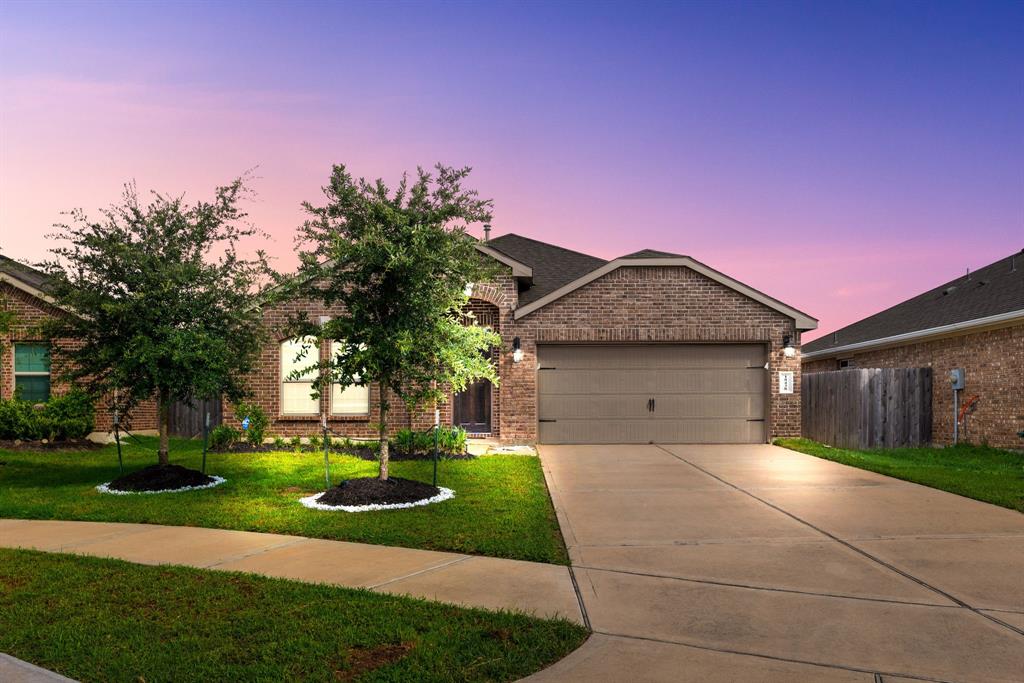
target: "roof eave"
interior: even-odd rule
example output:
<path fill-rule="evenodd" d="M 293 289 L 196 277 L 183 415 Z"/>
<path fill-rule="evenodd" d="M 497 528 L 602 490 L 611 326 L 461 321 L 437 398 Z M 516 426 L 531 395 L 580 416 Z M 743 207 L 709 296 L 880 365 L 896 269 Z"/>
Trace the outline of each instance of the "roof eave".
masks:
<path fill-rule="evenodd" d="M 495 249 L 484 244 L 476 244 L 476 249 L 486 255 L 511 268 L 513 277 L 520 278 L 533 278 L 533 271 L 531 267 L 518 261 Z"/>
<path fill-rule="evenodd" d="M 802 352 L 802 361 L 808 361 L 826 359 L 846 353 L 857 352 L 926 341 L 970 332 L 981 331 L 987 328 L 1002 327 L 1024 321 L 1024 309 L 984 317 L 900 334 L 813 351 Z"/>
<path fill-rule="evenodd" d="M 617 258 L 531 303 L 516 309 L 514 313 L 515 319 L 519 319 L 619 268 L 627 266 L 687 267 L 711 279 L 793 319 L 798 330 L 803 331 L 816 329 L 818 320 L 699 262 L 687 256 L 682 257 L 638 258 Z"/>
<path fill-rule="evenodd" d="M 0 272 L 0 282 L 5 282 L 16 288 L 29 294 L 32 296 L 58 308 L 61 308 L 53 297 L 42 290 L 6 272 Z"/>

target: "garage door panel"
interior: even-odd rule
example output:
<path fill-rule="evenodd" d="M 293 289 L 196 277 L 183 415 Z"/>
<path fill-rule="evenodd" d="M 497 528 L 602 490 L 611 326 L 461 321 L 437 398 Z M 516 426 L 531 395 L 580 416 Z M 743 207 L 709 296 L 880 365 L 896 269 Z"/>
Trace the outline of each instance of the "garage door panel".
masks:
<path fill-rule="evenodd" d="M 723 344 L 719 345 L 697 344 L 631 345 L 585 346 L 568 344 L 544 346 L 543 365 L 550 365 L 562 369 L 586 369 L 685 368 L 754 366 L 761 367 L 765 362 L 763 345 L 757 344 Z M 587 349 L 586 353 L 579 353 L 580 348 Z"/>
<path fill-rule="evenodd" d="M 614 369 L 560 369 L 541 371 L 539 375 L 539 391 L 544 394 L 571 395 L 583 395 L 610 394 L 618 395 L 641 394 L 646 395 L 661 394 L 698 393 L 702 394 L 746 392 L 760 391 L 763 386 L 763 369 L 750 370 L 745 368 L 641 369 L 630 370 Z"/>
<path fill-rule="evenodd" d="M 766 395 L 767 374 L 764 369 L 765 348 L 758 344 L 682 344 L 674 345 L 539 346 L 538 388 L 539 438 L 542 443 L 763 443 L 766 437 Z M 648 408 L 653 397 L 655 410 Z"/>
<path fill-rule="evenodd" d="M 662 443 L 759 443 L 764 441 L 765 422 L 727 418 L 723 419 L 649 420 L 591 420 L 569 419 L 540 423 L 540 442 L 549 444 Z"/>
<path fill-rule="evenodd" d="M 543 393 L 539 397 L 539 414 L 547 419 L 606 419 L 623 418 L 646 419 L 684 419 L 698 415 L 709 418 L 734 418 L 755 419 L 764 416 L 764 397 L 760 394 L 739 393 L 727 394 L 721 393 L 704 395 L 657 395 L 656 400 L 656 414 L 652 416 L 647 403 L 652 396 L 646 394 L 623 396 L 548 395 Z"/>

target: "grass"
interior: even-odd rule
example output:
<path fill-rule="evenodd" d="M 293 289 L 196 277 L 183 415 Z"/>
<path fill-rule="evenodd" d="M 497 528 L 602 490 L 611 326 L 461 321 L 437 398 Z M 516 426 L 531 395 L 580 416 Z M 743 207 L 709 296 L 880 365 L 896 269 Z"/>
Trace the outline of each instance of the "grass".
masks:
<path fill-rule="evenodd" d="M 118 496 L 98 493 L 93 487 L 118 476 L 116 450 L 110 445 L 101 450 L 44 452 L 0 451 L 0 517 L 129 522 L 235 529 L 476 554 L 567 565 L 568 559 L 538 458 L 523 456 L 488 456 L 473 460 L 451 460 L 439 462 L 439 483 L 456 491 L 454 500 L 412 509 L 354 513 L 309 510 L 297 502 L 300 497 L 325 489 L 322 454 L 283 452 L 248 454 L 208 454 L 207 472 L 225 477 L 228 482 L 208 490 L 152 495 Z M 350 456 L 331 454 L 331 481 L 375 475 L 377 464 Z M 125 470 L 130 471 L 155 463 L 155 438 L 125 447 Z M 177 439 L 171 445 L 171 462 L 198 469 L 201 461 L 201 444 Z M 391 462 L 391 475 L 431 482 L 431 462 L 418 461 Z"/>
<path fill-rule="evenodd" d="M 565 656 L 587 638 L 584 628 L 566 621 L 541 620 L 515 613 L 496 613 L 362 591 L 240 574 L 175 567 L 150 567 L 112 560 L 18 550 L 0 550 L 0 651 L 82 681 L 281 681 L 503 681 L 521 678 Z"/>
<path fill-rule="evenodd" d="M 786 438 L 775 440 L 777 445 L 833 461 L 909 481 L 1024 512 L 1024 454 L 983 446 L 965 445 L 943 448 L 926 447 L 866 450 L 854 450 L 831 447 L 811 440 Z"/>

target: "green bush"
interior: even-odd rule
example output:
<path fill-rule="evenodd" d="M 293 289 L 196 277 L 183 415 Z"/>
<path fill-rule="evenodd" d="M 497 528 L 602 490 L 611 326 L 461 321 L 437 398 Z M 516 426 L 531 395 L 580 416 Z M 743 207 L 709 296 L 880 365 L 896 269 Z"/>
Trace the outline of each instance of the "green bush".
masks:
<path fill-rule="evenodd" d="M 95 419 L 94 403 L 91 397 L 83 391 L 75 389 L 65 394 L 52 396 L 49 401 L 37 408 L 33 403 L 16 398 L 8 400 L 0 400 L 0 439 L 37 440 L 41 439 L 58 440 L 83 438 L 94 429 Z"/>
<path fill-rule="evenodd" d="M 273 444 L 275 449 L 282 450 L 286 447 L 286 439 L 282 436 L 278 435 L 273 438 Z"/>
<path fill-rule="evenodd" d="M 392 440 L 395 450 L 401 453 L 432 453 L 434 446 L 434 429 L 419 431 L 408 429 L 400 429 L 394 436 Z M 466 452 L 466 433 L 462 428 L 441 426 L 438 430 L 437 439 L 439 452 L 450 455 L 460 455 Z"/>
<path fill-rule="evenodd" d="M 294 451 L 297 452 L 301 451 L 301 447 L 302 445 L 300 436 L 294 436 L 290 438 L 290 443 Z"/>
<path fill-rule="evenodd" d="M 263 442 L 267 428 L 269 425 L 269 419 L 266 413 L 261 407 L 256 404 L 247 402 L 242 402 L 234 405 L 234 411 L 236 418 L 240 421 L 247 417 L 249 418 L 249 424 L 248 428 L 244 433 L 244 437 L 252 446 L 260 446 Z"/>
<path fill-rule="evenodd" d="M 219 425 L 210 432 L 210 447 L 215 450 L 227 450 L 237 442 L 241 435 L 239 431 L 227 425 Z"/>

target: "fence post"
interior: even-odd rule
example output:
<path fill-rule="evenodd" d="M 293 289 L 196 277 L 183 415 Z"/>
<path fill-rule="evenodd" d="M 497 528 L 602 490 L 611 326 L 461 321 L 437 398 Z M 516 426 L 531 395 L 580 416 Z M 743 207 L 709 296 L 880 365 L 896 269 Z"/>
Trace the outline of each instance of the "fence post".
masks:
<path fill-rule="evenodd" d="M 120 439 L 119 436 L 119 424 L 120 420 L 119 411 L 115 410 L 114 417 L 114 425 L 115 440 L 117 449 L 119 469 L 119 475 L 123 477 L 123 459 Z"/>
<path fill-rule="evenodd" d="M 206 466 L 208 443 L 208 436 L 210 420 L 210 413 L 208 409 L 204 410 L 203 433 L 202 467 L 201 470 L 204 475 L 207 467 Z M 204 406 L 205 408 L 205 401 Z"/>
<path fill-rule="evenodd" d="M 323 446 L 324 450 L 325 473 L 326 491 L 331 488 L 330 480 L 329 459 L 329 449 L 330 443 L 328 433 L 327 418 L 325 413 L 322 417 Z"/>

